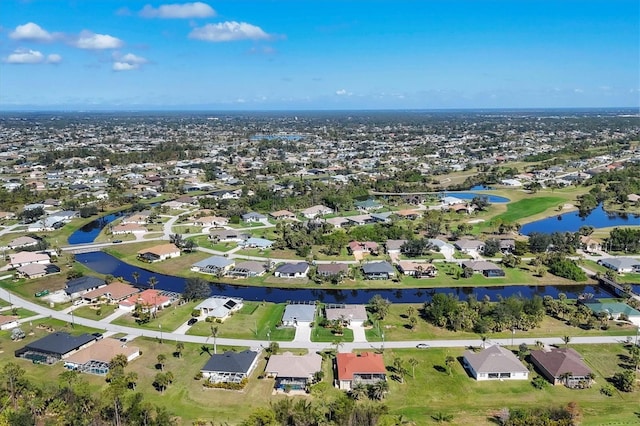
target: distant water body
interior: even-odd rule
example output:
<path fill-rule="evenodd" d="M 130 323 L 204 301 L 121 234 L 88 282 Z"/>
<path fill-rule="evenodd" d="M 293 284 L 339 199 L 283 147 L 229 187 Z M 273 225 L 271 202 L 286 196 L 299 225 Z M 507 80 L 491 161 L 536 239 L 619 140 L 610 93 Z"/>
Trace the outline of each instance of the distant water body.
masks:
<path fill-rule="evenodd" d="M 602 204 L 601 204 L 584 217 L 580 217 L 579 212 L 572 212 L 543 219 L 523 225 L 520 232 L 525 235 L 529 235 L 535 232 L 542 233 L 565 232 L 577 232 L 583 226 L 592 226 L 595 228 L 600 228 L 616 226 L 640 226 L 640 215 L 611 212 L 610 213 L 605 211 Z"/>

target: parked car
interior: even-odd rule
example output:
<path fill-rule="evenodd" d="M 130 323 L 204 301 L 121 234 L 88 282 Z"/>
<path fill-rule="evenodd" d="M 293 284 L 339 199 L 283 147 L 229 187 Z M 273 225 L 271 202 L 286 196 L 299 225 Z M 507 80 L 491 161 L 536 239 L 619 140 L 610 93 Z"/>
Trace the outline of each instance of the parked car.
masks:
<path fill-rule="evenodd" d="M 188 326 L 192 326 L 194 324 L 198 322 L 198 319 L 196 318 L 192 318 L 188 320 L 187 324 Z"/>
<path fill-rule="evenodd" d="M 98 332 L 94 333 L 91 334 L 95 337 L 96 337 L 97 340 L 99 340 L 103 338 L 103 334 Z"/>
<path fill-rule="evenodd" d="M 416 345 L 416 348 L 421 349 L 428 349 L 430 346 L 428 344 L 424 343 L 420 343 Z"/>
<path fill-rule="evenodd" d="M 113 240 L 114 245 L 116 243 L 122 243 L 122 240 Z"/>

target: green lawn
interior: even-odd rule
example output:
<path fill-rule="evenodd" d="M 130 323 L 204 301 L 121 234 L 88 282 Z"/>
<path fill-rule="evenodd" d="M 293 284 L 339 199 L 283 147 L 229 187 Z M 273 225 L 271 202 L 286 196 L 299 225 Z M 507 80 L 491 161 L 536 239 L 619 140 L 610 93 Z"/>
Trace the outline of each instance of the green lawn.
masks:
<path fill-rule="evenodd" d="M 204 321 L 200 321 L 192 326 L 186 334 L 205 336 L 211 336 L 211 326 L 218 327 L 218 337 L 228 338 L 251 339 L 259 339 L 266 340 L 269 338 L 266 333 L 270 332 L 270 339 L 276 341 L 292 341 L 295 335 L 295 329 L 291 327 L 281 328 L 275 327 L 281 320 L 286 304 L 277 304 L 254 302 L 244 302 L 244 307 L 222 323 L 209 323 Z"/>
<path fill-rule="evenodd" d="M 315 326 L 312 330 L 311 337 L 311 341 L 316 342 L 333 342 L 337 341 L 344 342 L 353 342 L 353 330 L 346 328 L 343 329 L 343 335 L 341 336 L 335 335 L 330 328 Z"/>
<path fill-rule="evenodd" d="M 437 339 L 477 339 L 480 346 L 480 336 L 472 332 L 456 332 L 434 326 L 418 316 L 423 305 L 419 304 L 394 304 L 390 306 L 389 312 L 383 321 L 376 321 L 373 328 L 365 330 L 368 341 L 377 342 L 382 340 L 380 333 L 384 332 L 386 341 L 414 340 L 419 341 Z M 555 337 L 567 335 L 571 337 L 604 335 L 625 336 L 635 334 L 635 327 L 629 325 L 611 322 L 609 330 L 586 330 L 568 325 L 563 321 L 545 315 L 540 327 L 527 331 L 516 331 L 515 338 L 532 337 Z M 409 327 L 408 311 L 409 306 L 414 307 L 415 315 L 418 321 L 413 331 Z M 489 339 L 508 338 L 512 337 L 510 330 L 497 333 L 488 333 Z"/>
<path fill-rule="evenodd" d="M 493 221 L 502 220 L 503 223 L 511 223 L 520 222 L 522 219 L 542 213 L 551 208 L 560 205 L 566 201 L 564 198 L 551 196 L 532 196 L 531 198 L 527 198 L 508 204 L 506 212 L 503 213 L 493 218 Z"/>
<path fill-rule="evenodd" d="M 616 282 L 621 283 L 625 283 L 636 284 L 640 283 L 640 273 L 626 273 L 622 274 L 616 274 Z M 604 275 L 609 269 L 593 261 L 584 259 L 580 262 L 587 268 L 595 272 L 600 272 Z"/>
<path fill-rule="evenodd" d="M 201 247 L 223 252 L 229 251 L 236 247 L 237 247 L 237 243 L 233 242 L 220 243 L 214 244 L 209 239 L 207 235 L 199 235 L 201 236 L 190 237 L 186 238 L 194 241 L 198 247 Z"/>
<path fill-rule="evenodd" d="M 390 388 L 386 401 L 392 414 L 404 416 L 418 425 L 436 424 L 431 417 L 440 412 L 453 415 L 451 424 L 462 425 L 494 425 L 493 416 L 502 408 L 517 408 L 566 406 L 570 401 L 576 401 L 583 410 L 583 425 L 597 425 L 610 424 L 625 425 L 638 424 L 639 393 L 623 394 L 616 392 L 611 398 L 600 394 L 599 389 L 604 380 L 603 375 L 610 376 L 612 368 L 596 369 L 596 383 L 593 388 L 584 390 L 571 390 L 561 386 L 549 386 L 543 390 L 535 390 L 529 381 L 496 381 L 478 382 L 469 377 L 460 363 L 464 349 L 431 348 L 427 350 L 385 350 L 385 364 L 391 365 L 395 357 L 402 359 L 409 370 L 404 385 L 394 380 L 389 380 Z M 600 365 L 605 358 L 614 365 L 618 355 L 625 352 L 621 345 L 591 345 L 575 348 L 583 354 L 587 363 Z M 448 355 L 458 359 L 452 369 L 452 374 L 448 376 L 443 362 Z M 412 377 L 411 367 L 407 362 L 409 358 L 415 358 L 419 363 L 415 370 L 416 377 Z"/>
<path fill-rule="evenodd" d="M 158 311 L 156 318 L 152 318 L 147 324 L 137 324 L 134 317 L 130 314 L 126 314 L 113 321 L 113 324 L 135 327 L 157 331 L 161 328 L 163 331 L 170 332 L 176 329 L 190 318 L 194 307 L 200 302 L 198 301 L 192 301 L 177 307 L 177 302 L 167 308 Z"/>
<path fill-rule="evenodd" d="M 74 315 L 85 318 L 97 320 L 109 316 L 119 307 L 114 304 L 101 304 L 96 306 L 84 305 L 79 307 L 73 310 Z M 100 311 L 100 315 L 98 315 L 98 306 Z"/>

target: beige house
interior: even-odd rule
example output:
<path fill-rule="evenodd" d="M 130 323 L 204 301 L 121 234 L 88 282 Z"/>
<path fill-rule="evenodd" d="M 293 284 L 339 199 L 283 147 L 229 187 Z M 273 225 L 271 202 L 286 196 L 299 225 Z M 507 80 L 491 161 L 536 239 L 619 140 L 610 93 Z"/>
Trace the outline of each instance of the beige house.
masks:
<path fill-rule="evenodd" d="M 161 261 L 172 258 L 179 257 L 181 253 L 180 249 L 173 243 L 165 244 L 152 247 L 138 251 L 138 258 L 145 261 L 150 262 L 154 262 Z"/>

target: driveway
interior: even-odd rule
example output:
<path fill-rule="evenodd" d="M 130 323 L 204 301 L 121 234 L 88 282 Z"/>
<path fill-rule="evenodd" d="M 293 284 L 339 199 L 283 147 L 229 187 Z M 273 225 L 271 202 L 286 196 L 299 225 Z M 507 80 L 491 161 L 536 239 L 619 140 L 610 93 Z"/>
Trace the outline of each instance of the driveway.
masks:
<path fill-rule="evenodd" d="M 353 331 L 354 339 L 354 343 L 357 342 L 367 342 L 364 326 L 363 328 L 362 324 L 357 323 L 353 323 L 346 327 L 350 329 Z"/>
<path fill-rule="evenodd" d="M 294 342 L 300 342 L 309 343 L 311 340 L 311 332 L 312 328 L 311 328 L 309 323 L 303 323 L 296 326 L 296 331 L 295 335 Z"/>

